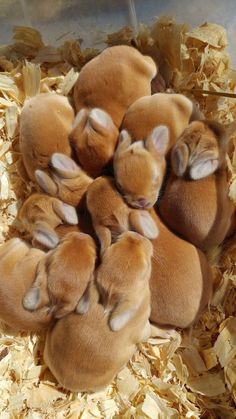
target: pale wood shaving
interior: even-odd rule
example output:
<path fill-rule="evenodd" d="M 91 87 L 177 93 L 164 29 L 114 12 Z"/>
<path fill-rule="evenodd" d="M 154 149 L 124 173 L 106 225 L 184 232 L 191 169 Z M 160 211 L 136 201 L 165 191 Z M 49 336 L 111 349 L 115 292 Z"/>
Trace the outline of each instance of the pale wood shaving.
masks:
<path fill-rule="evenodd" d="M 206 417 L 235 418 L 236 386 L 236 244 L 234 238 L 223 247 L 215 250 L 210 257 L 212 261 L 217 259 L 217 287 L 210 306 L 193 329 L 191 334 L 177 332 L 169 339 L 159 338 L 154 333 L 147 343 L 141 344 L 129 363 L 120 371 L 113 383 L 101 392 L 93 394 L 73 394 L 60 388 L 43 362 L 42 356 L 44 337 L 15 332 L 2 325 L 0 340 L 0 403 L 1 419 L 22 418 L 32 419 L 53 418 L 87 419 L 102 418 L 159 418 L 202 418 Z M 18 208 L 36 186 L 17 173 L 22 166 L 18 142 L 18 119 L 24 99 L 44 91 L 55 91 L 65 95 L 70 94 L 82 66 L 100 51 L 93 49 L 82 50 L 79 40 L 69 40 L 58 48 L 45 45 L 39 32 L 33 28 L 15 27 L 12 45 L 0 46 L 0 138 L 0 243 L 13 236 L 22 235 L 21 227 L 15 218 Z M 108 37 L 108 44 L 134 44 L 144 53 L 152 55 L 158 62 L 159 69 L 169 88 L 179 92 L 183 91 L 197 103 L 206 116 L 228 124 L 236 118 L 236 103 L 233 97 L 211 96 L 203 93 L 202 89 L 218 94 L 234 94 L 236 85 L 236 71 L 230 68 L 230 58 L 225 49 L 227 43 L 226 30 L 218 25 L 208 23 L 192 30 L 186 24 L 176 24 L 170 17 L 163 17 L 155 22 L 152 27 L 141 26 L 138 36 L 134 39 L 132 30 L 126 27 Z M 228 161 L 230 180 L 230 196 L 236 204 L 236 136 L 232 136 Z"/>

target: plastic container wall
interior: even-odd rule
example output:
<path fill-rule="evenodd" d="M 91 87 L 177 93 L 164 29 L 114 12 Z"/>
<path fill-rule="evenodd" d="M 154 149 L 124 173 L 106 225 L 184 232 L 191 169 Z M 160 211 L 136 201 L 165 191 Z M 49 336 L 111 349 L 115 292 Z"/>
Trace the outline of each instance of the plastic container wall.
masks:
<path fill-rule="evenodd" d="M 41 31 L 45 43 L 53 45 L 57 44 L 66 39 L 73 38 L 80 38 L 84 40 L 84 46 L 90 46 L 99 47 L 103 42 L 107 33 L 113 32 L 125 25 L 131 25 L 132 22 L 130 17 L 129 0 L 8 0 L 0 0 L 0 29 L 1 43 L 9 43 L 11 38 L 12 28 L 15 25 L 32 26 Z M 223 25 L 227 30 L 229 38 L 231 55 L 236 65 L 236 0 L 133 0 L 137 16 L 139 22 L 152 23 L 156 16 L 167 15 L 172 16 L 179 22 L 184 22 L 194 26 L 201 24 L 207 21 Z"/>

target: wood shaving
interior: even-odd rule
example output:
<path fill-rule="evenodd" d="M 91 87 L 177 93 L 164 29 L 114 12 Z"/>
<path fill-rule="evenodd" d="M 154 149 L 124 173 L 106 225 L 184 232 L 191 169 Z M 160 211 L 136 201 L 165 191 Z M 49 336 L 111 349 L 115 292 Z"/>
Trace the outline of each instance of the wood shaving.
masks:
<path fill-rule="evenodd" d="M 44 337 L 15 332 L 2 325 L 0 340 L 0 403 L 1 419 L 20 418 L 34 419 L 49 418 L 91 419 L 96 418 L 164 418 L 235 418 L 236 386 L 236 244 L 233 238 L 214 253 L 218 254 L 217 287 L 211 304 L 194 327 L 191 336 L 186 332 L 178 332 L 168 339 L 160 339 L 154 335 L 144 344 L 140 344 L 132 359 L 119 373 L 113 383 L 102 392 L 91 394 L 74 394 L 60 388 L 44 363 L 42 357 Z M 13 44 L 0 47 L 0 211 L 0 243 L 9 238 L 21 234 L 15 217 L 19 206 L 35 187 L 32 183 L 28 183 L 17 173 L 23 173 L 18 141 L 18 120 L 24 98 L 34 96 L 37 92 L 54 91 L 69 96 L 82 66 L 100 52 L 94 49 L 82 50 L 79 40 L 69 40 L 57 48 L 45 45 L 40 33 L 33 28 L 17 27 L 13 31 Z M 225 29 L 216 24 L 206 23 L 198 28 L 192 29 L 185 24 L 177 24 L 168 16 L 155 21 L 152 27 L 141 26 L 139 34 L 134 38 L 131 29 L 126 27 L 108 37 L 108 45 L 132 44 L 158 61 L 159 70 L 166 82 L 169 89 L 185 93 L 198 104 L 207 117 L 226 123 L 233 121 L 236 117 L 235 89 L 236 85 L 236 71 L 230 68 L 230 58 L 225 49 L 228 42 Z M 236 136 L 232 136 L 229 152 L 230 197 L 236 202 Z M 219 96 L 207 94 L 203 91 L 215 92 Z M 229 93 L 232 97 L 220 97 Z"/>

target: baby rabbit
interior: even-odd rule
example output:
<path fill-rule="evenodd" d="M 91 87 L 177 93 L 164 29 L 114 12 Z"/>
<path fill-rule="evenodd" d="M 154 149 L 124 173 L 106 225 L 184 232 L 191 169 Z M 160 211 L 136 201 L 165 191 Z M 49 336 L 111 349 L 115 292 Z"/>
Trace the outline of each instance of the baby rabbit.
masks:
<path fill-rule="evenodd" d="M 203 253 L 191 244 L 176 236 L 163 224 L 152 208 L 151 213 L 160 232 L 158 238 L 152 241 L 153 247 L 152 270 L 150 281 L 151 297 L 151 313 L 150 320 L 155 323 L 161 326 L 170 326 L 184 328 L 191 326 L 196 321 L 203 310 L 208 304 L 212 294 L 213 284 L 212 270 Z"/>
<path fill-rule="evenodd" d="M 110 116 L 104 111 L 98 108 L 91 109 L 93 110 L 82 109 L 76 116 L 70 136 L 70 142 L 74 150 L 79 162 L 85 171 L 90 175 L 94 177 L 99 176 L 104 168 L 111 162 L 118 139 L 119 133 L 118 129 L 114 124 Z"/>
<path fill-rule="evenodd" d="M 58 199 L 41 193 L 35 193 L 28 197 L 19 211 L 18 217 L 26 231 L 29 232 L 33 239 L 33 246 L 36 242 L 40 243 L 48 248 L 53 248 L 58 244 L 59 240 L 58 236 L 54 231 L 56 227 L 64 222 L 74 225 L 78 224 L 78 218 L 75 208 L 62 202 Z"/>
<path fill-rule="evenodd" d="M 90 309 L 82 317 L 72 313 L 62 318 L 48 331 L 44 353 L 44 359 L 53 374 L 58 381 L 60 385 L 73 392 L 84 391 L 98 391 L 110 384 L 114 377 L 125 364 L 130 360 L 136 349 L 136 344 L 149 338 L 151 330 L 149 322 L 150 308 L 150 294 L 147 274 L 146 278 L 135 278 L 135 284 L 141 282 L 140 287 L 138 306 L 125 327 L 118 331 L 113 332 L 108 325 L 108 313 L 104 314 L 104 308 L 99 302 L 99 295 L 94 283 L 91 287 Z M 135 259 L 134 263 L 141 266 L 145 257 L 147 264 L 150 264 L 147 247 L 142 256 L 141 261 Z M 127 237 L 127 246 L 131 235 L 136 233 L 124 233 Z M 123 284 L 125 293 L 126 291 L 125 278 L 119 278 Z M 140 237 L 140 247 L 144 247 L 141 242 L 148 240 Z M 114 268 L 119 266 L 116 260 Z M 133 297 L 136 295 L 136 289 L 134 289 Z M 138 250 L 136 245 L 133 250 Z M 141 272 L 145 270 L 143 265 Z M 128 287 L 131 291 L 132 286 Z"/>
<path fill-rule="evenodd" d="M 166 149 L 166 152 L 174 145 L 177 139 L 192 120 L 199 119 L 203 119 L 203 116 L 193 103 L 193 102 L 183 95 L 179 94 L 158 93 L 150 96 L 141 97 L 128 108 L 124 117 L 122 124 L 122 128 L 128 131 L 133 141 L 144 140 L 148 137 L 156 126 L 165 125 L 169 128 L 169 134 L 170 140 Z"/>
<path fill-rule="evenodd" d="M 75 207 L 83 207 L 85 195 L 88 187 L 94 180 L 86 174 L 72 159 L 67 156 L 60 153 L 54 153 L 51 157 L 50 163 L 51 169 L 50 174 L 40 170 L 35 170 L 35 177 L 38 184 L 46 193 L 59 199 L 66 203 Z"/>
<path fill-rule="evenodd" d="M 47 169 L 50 158 L 53 153 L 58 152 L 71 156 L 71 148 L 69 142 L 68 136 L 71 130 L 74 117 L 74 112 L 67 98 L 53 93 L 41 93 L 25 101 L 20 118 L 20 149 L 22 153 L 23 161 L 25 167 L 28 175 L 31 180 L 35 180 L 35 169 Z"/>
<path fill-rule="evenodd" d="M 55 250 L 50 251 L 45 258 L 39 263 L 35 279 L 31 287 L 24 296 L 23 303 L 24 308 L 28 310 L 33 311 L 47 307 L 53 312 L 55 318 L 60 318 L 75 310 L 78 313 L 83 313 L 87 311 L 89 306 L 88 299 L 89 285 L 92 280 L 95 267 L 96 255 L 96 246 L 94 241 L 88 234 L 72 232 L 65 236 Z"/>
<path fill-rule="evenodd" d="M 128 230 L 133 230 L 149 238 L 156 238 L 158 234 L 156 226 L 148 212 L 143 210 L 138 210 L 129 208 L 116 189 L 114 180 L 109 177 L 98 177 L 88 188 L 86 197 L 87 207 L 91 215 L 94 228 L 101 245 L 101 253 L 114 242 L 120 234 Z"/>
<path fill-rule="evenodd" d="M 96 281 L 106 310 L 110 313 L 109 324 L 112 331 L 117 331 L 124 327 L 136 313 L 142 302 L 142 296 L 143 288 L 148 286 L 151 271 L 152 243 L 146 238 L 137 233 L 128 231 L 120 235 L 117 241 L 105 250 L 101 259 L 101 263 L 96 272 Z"/>
<path fill-rule="evenodd" d="M 155 203 L 158 197 L 162 184 L 166 168 L 165 154 L 169 143 L 169 131 L 167 127 L 160 125 L 154 129 L 145 141 L 139 141 L 131 144 L 131 137 L 125 129 L 121 132 L 117 149 L 114 156 L 114 174 L 117 186 L 120 191 L 129 205 L 135 208 L 151 208 Z"/>
<path fill-rule="evenodd" d="M 97 107 L 108 113 L 111 117 L 116 127 L 119 128 L 127 108 L 140 97 L 151 94 L 151 81 L 155 76 L 157 72 L 156 66 L 151 57 L 142 55 L 139 51 L 132 47 L 123 45 L 107 48 L 100 54 L 87 63 L 82 69 L 74 88 L 74 101 L 77 112 L 84 108 L 89 110 Z"/>
<path fill-rule="evenodd" d="M 0 320 L 4 322 L 12 328 L 22 330 L 35 332 L 45 328 L 48 326 L 52 318 L 47 309 L 44 308 L 33 313 L 31 313 L 25 310 L 22 305 L 22 300 L 26 291 L 30 286 L 34 279 L 38 264 L 45 258 L 45 253 L 40 250 L 32 248 L 22 240 L 18 238 L 14 238 L 1 245 L 0 250 Z"/>
<path fill-rule="evenodd" d="M 142 96 L 151 94 L 151 81 L 157 72 L 157 67 L 151 57 L 143 56 L 140 52 L 133 48 L 128 46 L 115 46 L 106 49 L 100 54 L 85 65 L 82 69 L 78 79 L 74 88 L 74 101 L 77 112 L 79 112 L 75 120 L 73 129 L 70 135 L 70 140 L 79 161 L 88 174 L 95 177 L 101 175 L 103 168 L 109 164 L 112 159 L 118 139 L 119 131 L 118 131 L 127 108 L 137 99 Z"/>
<path fill-rule="evenodd" d="M 172 167 L 171 174 L 167 181 L 166 187 L 159 208 L 160 214 L 165 223 L 175 232 L 202 250 L 205 251 L 220 244 L 228 235 L 232 234 L 236 227 L 235 218 L 235 208 L 233 203 L 228 196 L 228 184 L 226 164 L 226 151 L 229 135 L 234 126 L 233 124 L 225 130 L 221 125 L 215 122 L 206 120 L 192 122 L 184 131 L 178 140 L 172 151 L 171 157 L 172 161 Z"/>

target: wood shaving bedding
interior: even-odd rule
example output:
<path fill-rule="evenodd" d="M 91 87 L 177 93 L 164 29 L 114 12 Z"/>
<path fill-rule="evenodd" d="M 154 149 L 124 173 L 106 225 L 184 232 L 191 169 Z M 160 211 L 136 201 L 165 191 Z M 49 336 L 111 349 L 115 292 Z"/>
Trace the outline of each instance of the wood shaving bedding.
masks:
<path fill-rule="evenodd" d="M 233 238 L 220 249 L 216 249 L 214 255 L 219 255 L 216 267 L 218 285 L 210 305 L 191 332 L 178 332 L 170 339 L 161 339 L 155 336 L 155 327 L 151 340 L 140 345 L 130 362 L 119 373 L 113 383 L 104 391 L 93 394 L 74 394 L 60 388 L 45 365 L 42 358 L 44 337 L 15 332 L 2 325 L 0 340 L 0 419 L 21 418 L 33 419 L 50 418 L 90 419 L 95 418 L 149 418 L 153 419 L 180 418 L 235 418 L 236 388 L 236 244 Z M 13 44 L 0 48 L 0 244 L 12 236 L 23 236 L 16 216 L 19 206 L 35 187 L 31 182 L 26 183 L 23 177 L 19 176 L 17 170 L 21 173 L 22 165 L 18 142 L 18 123 L 22 105 L 26 97 L 30 97 L 39 92 L 55 91 L 63 95 L 69 95 L 83 65 L 100 51 L 92 49 L 82 51 L 79 41 L 67 41 L 58 48 L 44 45 L 41 35 L 33 28 L 17 27 L 13 31 Z M 121 43 L 135 45 L 143 52 L 151 55 L 157 60 L 162 75 L 167 82 L 167 87 L 178 92 L 184 92 L 199 105 L 207 117 L 227 124 L 236 118 L 236 72 L 230 68 L 230 58 L 226 50 L 227 36 L 225 29 L 218 25 L 208 23 L 191 30 L 186 24 L 178 25 L 168 16 L 157 20 L 152 27 L 141 26 L 139 34 L 135 40 L 130 29 L 126 28 L 108 36 L 107 44 L 114 45 Z M 230 196 L 236 204 L 236 135 L 231 140 L 228 162 L 230 178 Z M 218 95 L 205 95 L 204 90 Z M 232 97 L 224 97 L 228 92 Z"/>

